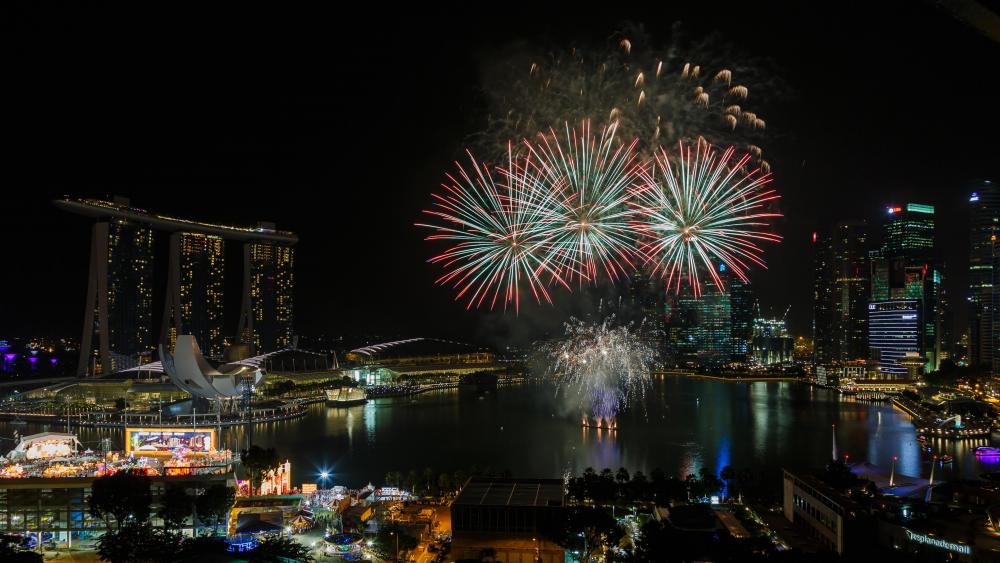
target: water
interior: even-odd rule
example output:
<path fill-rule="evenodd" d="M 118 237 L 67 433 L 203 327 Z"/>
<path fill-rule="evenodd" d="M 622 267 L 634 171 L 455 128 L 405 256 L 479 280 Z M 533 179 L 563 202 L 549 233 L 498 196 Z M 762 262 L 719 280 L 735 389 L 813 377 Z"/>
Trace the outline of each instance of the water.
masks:
<path fill-rule="evenodd" d="M 706 466 L 716 472 L 728 464 L 738 470 L 821 467 L 831 456 L 831 425 L 836 424 L 838 452 L 854 461 L 866 460 L 888 467 L 892 456 L 898 456 L 897 470 L 908 475 L 929 475 L 931 455 L 922 452 L 909 416 L 887 404 L 863 403 L 827 390 L 793 382 L 736 383 L 669 376 L 655 381 L 644 408 L 633 408 L 620 419 L 618 432 L 581 428 L 579 414 L 548 386 L 532 385 L 502 388 L 482 395 L 471 389 L 433 391 L 414 398 L 381 398 L 363 406 L 341 409 L 312 404 L 306 417 L 295 420 L 254 425 L 253 440 L 256 445 L 272 447 L 292 462 L 293 483 L 315 481 L 320 470 L 330 470 L 332 483 L 354 486 L 382 482 L 387 471 L 431 468 L 438 472 L 477 467 L 509 471 L 516 476 L 559 477 L 568 472 L 577 474 L 589 467 L 651 471 L 655 466 L 681 478 Z M 985 471 L 1000 470 L 974 457 L 973 448 L 990 443 L 986 439 L 931 443 L 939 455 L 947 452 L 955 457 L 954 467 L 939 467 L 935 478 L 974 477 Z M 100 438 L 109 437 L 114 448 L 121 446 L 121 430 L 80 430 L 80 440 L 97 450 Z M 245 446 L 245 429 L 224 429 L 221 434 L 222 447 L 237 449 Z M 65 428 L 0 424 L 0 436 L 10 437 L 15 428 L 22 434 Z M 4 450 L 14 446 L 10 439 L 0 442 Z"/>

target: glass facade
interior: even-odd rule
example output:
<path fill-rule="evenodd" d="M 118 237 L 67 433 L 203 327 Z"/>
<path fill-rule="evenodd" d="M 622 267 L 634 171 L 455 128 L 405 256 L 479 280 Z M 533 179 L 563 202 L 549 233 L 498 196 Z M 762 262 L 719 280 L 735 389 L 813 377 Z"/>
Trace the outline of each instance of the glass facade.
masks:
<path fill-rule="evenodd" d="M 883 240 L 883 251 L 888 257 L 916 250 L 931 250 L 934 246 L 934 206 L 913 203 L 909 203 L 904 206 L 892 206 L 887 209 L 888 219 L 884 225 Z"/>
<path fill-rule="evenodd" d="M 969 364 L 975 366 L 988 365 L 993 366 L 993 375 L 1000 373 L 995 364 L 999 363 L 994 351 L 997 347 L 994 341 L 995 328 L 994 282 L 995 272 L 994 263 L 996 255 L 996 240 L 1000 230 L 1000 186 L 988 181 L 978 187 L 969 197 L 970 212 L 969 291 L 969 324 L 970 328 L 969 349 Z"/>
<path fill-rule="evenodd" d="M 869 343 L 872 354 L 879 363 L 879 371 L 884 375 L 901 378 L 908 376 L 908 369 L 899 364 L 899 360 L 909 353 L 922 353 L 922 328 L 919 301 L 915 300 L 889 300 L 891 301 L 872 302 L 868 306 L 870 334 Z"/>

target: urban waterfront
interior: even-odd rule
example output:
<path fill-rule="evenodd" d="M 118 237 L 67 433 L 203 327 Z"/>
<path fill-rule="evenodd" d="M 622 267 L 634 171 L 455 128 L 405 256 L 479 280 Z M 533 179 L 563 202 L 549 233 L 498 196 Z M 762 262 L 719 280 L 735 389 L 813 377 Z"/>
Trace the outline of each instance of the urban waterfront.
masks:
<path fill-rule="evenodd" d="M 869 403 L 825 389 L 792 381 L 738 383 L 678 376 L 656 378 L 646 401 L 646 412 L 635 408 L 625 414 L 617 431 L 584 428 L 552 386 L 525 384 L 481 393 L 467 388 L 433 391 L 418 396 L 376 399 L 363 406 L 336 409 L 313 403 L 304 418 L 254 425 L 253 444 L 273 448 L 292 462 L 293 483 L 312 482 L 322 470 L 330 471 L 333 482 L 354 487 L 381 483 L 387 471 L 432 468 L 438 472 L 476 467 L 526 476 L 551 477 L 581 473 L 588 467 L 650 471 L 657 467 L 681 478 L 706 466 L 717 474 L 724 467 L 764 469 L 775 472 L 782 467 L 809 469 L 823 466 L 832 455 L 831 424 L 836 424 L 838 454 L 888 467 L 895 455 L 900 473 L 929 476 L 932 453 L 922 452 L 910 417 L 888 403 Z M 953 467 L 943 466 L 936 471 L 938 480 L 956 476 L 972 478 L 997 468 L 972 454 L 975 447 L 988 444 L 988 439 L 930 442 L 936 453 L 954 455 Z M 77 431 L 84 445 L 97 449 L 102 438 L 110 438 L 110 447 L 121 447 L 122 430 L 81 428 Z M 245 428 L 222 429 L 221 447 L 236 450 L 246 447 Z M 61 429 L 42 425 L 13 426 L 4 421 L 0 426 L 4 436 Z M 15 444 L 7 440 L 5 450 Z"/>

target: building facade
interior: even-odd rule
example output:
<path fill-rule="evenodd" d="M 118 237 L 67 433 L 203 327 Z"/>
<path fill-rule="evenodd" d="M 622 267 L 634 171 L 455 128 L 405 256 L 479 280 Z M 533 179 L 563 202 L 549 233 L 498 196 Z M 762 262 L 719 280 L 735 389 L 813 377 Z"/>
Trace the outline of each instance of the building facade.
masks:
<path fill-rule="evenodd" d="M 224 324 L 224 239 L 218 236 L 185 232 L 171 234 L 168 281 L 168 293 L 163 320 L 165 325 L 161 337 L 169 349 L 173 349 L 178 334 L 189 334 L 194 336 L 208 357 L 219 358 L 223 356 L 225 335 Z"/>
<path fill-rule="evenodd" d="M 90 262 L 83 334 L 81 341 L 79 372 L 109 373 L 138 365 L 144 355 L 148 355 L 152 346 L 152 332 L 154 235 L 151 226 L 124 218 L 107 217 L 96 222 L 92 228 Z"/>
<path fill-rule="evenodd" d="M 920 301 L 910 299 L 873 302 L 868 305 L 869 321 L 869 344 L 873 357 L 878 363 L 880 373 L 884 376 L 896 378 L 905 378 L 908 374 L 908 369 L 900 364 L 900 360 L 909 353 L 923 354 L 922 324 L 920 312 Z"/>
<path fill-rule="evenodd" d="M 292 345 L 293 293 L 293 246 L 299 239 L 294 233 L 277 230 L 272 223 L 259 223 L 251 227 L 200 222 L 152 212 L 132 206 L 127 198 L 100 199 L 68 197 L 54 200 L 56 206 L 69 212 L 94 218 L 90 253 L 91 259 L 78 375 L 116 372 L 150 359 L 154 343 L 152 329 L 154 230 L 171 232 L 164 313 L 160 327 L 159 343 L 170 346 L 178 334 L 194 334 L 210 356 L 222 356 L 227 334 L 223 322 L 223 278 L 225 241 L 234 240 L 244 243 L 243 307 L 237 332 L 239 344 L 272 352 Z"/>
<path fill-rule="evenodd" d="M 969 221 L 970 235 L 969 258 L 969 341 L 968 350 L 969 364 L 977 367 L 987 365 L 991 366 L 993 374 L 1000 373 L 994 366 L 994 351 L 996 347 L 994 340 L 994 329 L 996 325 L 994 301 L 995 297 L 995 268 L 997 235 L 1000 234 L 1000 187 L 987 180 L 969 195 L 970 214 Z"/>
<path fill-rule="evenodd" d="M 294 276 L 294 255 L 292 246 L 269 243 L 247 243 L 244 252 L 247 289 L 239 329 L 241 338 L 251 343 L 254 353 L 274 351 L 289 347 L 293 344 Z"/>

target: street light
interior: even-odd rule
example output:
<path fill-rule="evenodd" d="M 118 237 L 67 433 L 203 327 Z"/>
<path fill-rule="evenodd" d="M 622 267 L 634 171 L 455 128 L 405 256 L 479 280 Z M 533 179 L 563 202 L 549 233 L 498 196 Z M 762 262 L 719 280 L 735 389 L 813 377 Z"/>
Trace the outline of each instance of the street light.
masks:
<path fill-rule="evenodd" d="M 399 536 L 396 532 L 392 531 L 390 533 L 391 536 L 395 536 L 395 554 L 393 560 L 394 561 L 398 561 Z"/>

